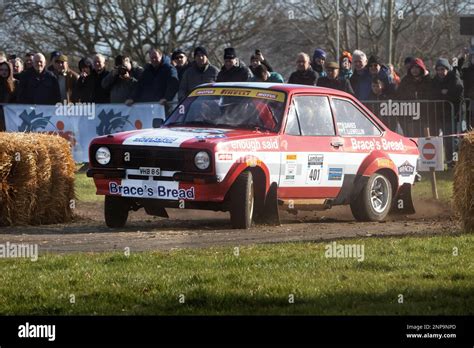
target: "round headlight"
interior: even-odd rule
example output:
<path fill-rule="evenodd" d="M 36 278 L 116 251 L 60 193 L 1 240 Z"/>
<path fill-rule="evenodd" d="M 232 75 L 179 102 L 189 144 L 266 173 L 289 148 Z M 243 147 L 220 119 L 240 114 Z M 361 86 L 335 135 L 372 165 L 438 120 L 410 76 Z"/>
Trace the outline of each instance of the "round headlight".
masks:
<path fill-rule="evenodd" d="M 95 154 L 95 158 L 98 163 L 102 165 L 105 165 L 109 163 L 111 159 L 111 155 L 110 150 L 106 147 L 102 147 L 98 148 Z"/>
<path fill-rule="evenodd" d="M 203 151 L 201 151 L 197 153 L 194 158 L 194 162 L 197 168 L 201 170 L 203 170 L 207 169 L 210 165 L 210 158 L 207 152 Z"/>

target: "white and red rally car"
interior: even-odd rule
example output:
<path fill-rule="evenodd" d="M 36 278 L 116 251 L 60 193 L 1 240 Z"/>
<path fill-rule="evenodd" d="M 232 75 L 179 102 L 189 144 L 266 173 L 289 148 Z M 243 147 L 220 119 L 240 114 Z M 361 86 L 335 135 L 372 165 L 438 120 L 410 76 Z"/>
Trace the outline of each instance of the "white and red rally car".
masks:
<path fill-rule="evenodd" d="M 417 160 L 419 153 L 415 141 L 392 132 L 352 95 L 337 90 L 297 85 L 264 83 L 216 83 L 199 86 L 176 108 L 164 124 L 155 118 L 153 129 L 130 131 L 95 138 L 89 146 L 90 166 L 88 176 L 93 177 L 98 194 L 105 195 L 105 222 L 110 227 L 121 227 L 125 225 L 129 211 L 144 207 L 148 214 L 167 217 L 166 208 L 208 209 L 218 211 L 230 211 L 232 225 L 236 228 L 249 228 L 253 222 L 279 223 L 279 208 L 302 210 L 328 208 L 334 205 L 350 204 L 355 219 L 363 221 L 378 221 L 384 219 L 391 209 L 414 213 L 410 190 L 415 181 Z"/>

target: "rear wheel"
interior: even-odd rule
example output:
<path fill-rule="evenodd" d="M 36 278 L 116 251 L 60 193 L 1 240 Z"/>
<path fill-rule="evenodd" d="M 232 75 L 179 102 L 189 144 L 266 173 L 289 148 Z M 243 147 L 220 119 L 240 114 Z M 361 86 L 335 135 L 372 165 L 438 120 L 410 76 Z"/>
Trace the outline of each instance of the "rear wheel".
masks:
<path fill-rule="evenodd" d="M 386 217 L 390 210 L 392 201 L 392 187 L 390 181 L 382 174 L 378 173 L 374 173 L 364 186 L 359 195 L 350 205 L 353 216 L 359 221 L 382 221 Z"/>
<path fill-rule="evenodd" d="M 104 211 L 105 221 L 107 226 L 111 228 L 120 228 L 125 226 L 131 206 L 127 199 L 122 197 L 112 196 L 105 196 Z"/>
<path fill-rule="evenodd" d="M 253 181 L 253 177 L 251 171 L 244 171 L 238 176 L 231 189 L 230 196 L 230 212 L 232 227 L 240 229 L 246 229 L 251 227 L 252 223 L 255 202 L 255 198 Z"/>

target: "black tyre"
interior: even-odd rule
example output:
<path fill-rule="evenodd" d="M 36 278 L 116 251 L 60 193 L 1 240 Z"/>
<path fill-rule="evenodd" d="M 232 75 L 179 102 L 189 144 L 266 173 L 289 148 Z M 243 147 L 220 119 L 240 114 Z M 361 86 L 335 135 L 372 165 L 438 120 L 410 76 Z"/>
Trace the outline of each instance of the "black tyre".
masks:
<path fill-rule="evenodd" d="M 350 203 L 352 213 L 355 219 L 359 221 L 383 221 L 389 212 L 392 204 L 392 187 L 390 182 L 387 177 L 380 173 L 374 173 L 369 179 L 362 189 L 358 197 Z"/>
<path fill-rule="evenodd" d="M 111 228 L 120 228 L 125 226 L 131 206 L 127 199 L 122 197 L 112 196 L 105 196 L 104 211 L 105 221 L 107 226 Z"/>
<path fill-rule="evenodd" d="M 264 207 L 261 215 L 259 219 L 258 223 L 277 226 L 281 224 L 280 223 L 278 206 L 277 189 L 277 185 L 273 184 L 270 188 L 266 198 Z"/>
<path fill-rule="evenodd" d="M 252 223 L 255 202 L 255 198 L 253 181 L 253 177 L 251 171 L 243 171 L 238 177 L 231 188 L 230 197 L 230 212 L 232 227 L 240 229 L 246 229 L 251 227 Z"/>

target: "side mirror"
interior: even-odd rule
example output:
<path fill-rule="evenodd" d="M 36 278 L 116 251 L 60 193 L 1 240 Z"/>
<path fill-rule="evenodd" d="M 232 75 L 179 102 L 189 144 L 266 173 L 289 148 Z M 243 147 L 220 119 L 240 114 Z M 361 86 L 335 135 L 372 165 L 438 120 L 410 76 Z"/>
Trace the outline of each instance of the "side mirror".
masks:
<path fill-rule="evenodd" d="M 152 127 L 155 128 L 159 128 L 163 125 L 164 121 L 163 119 L 159 118 L 153 118 L 152 123 Z"/>

